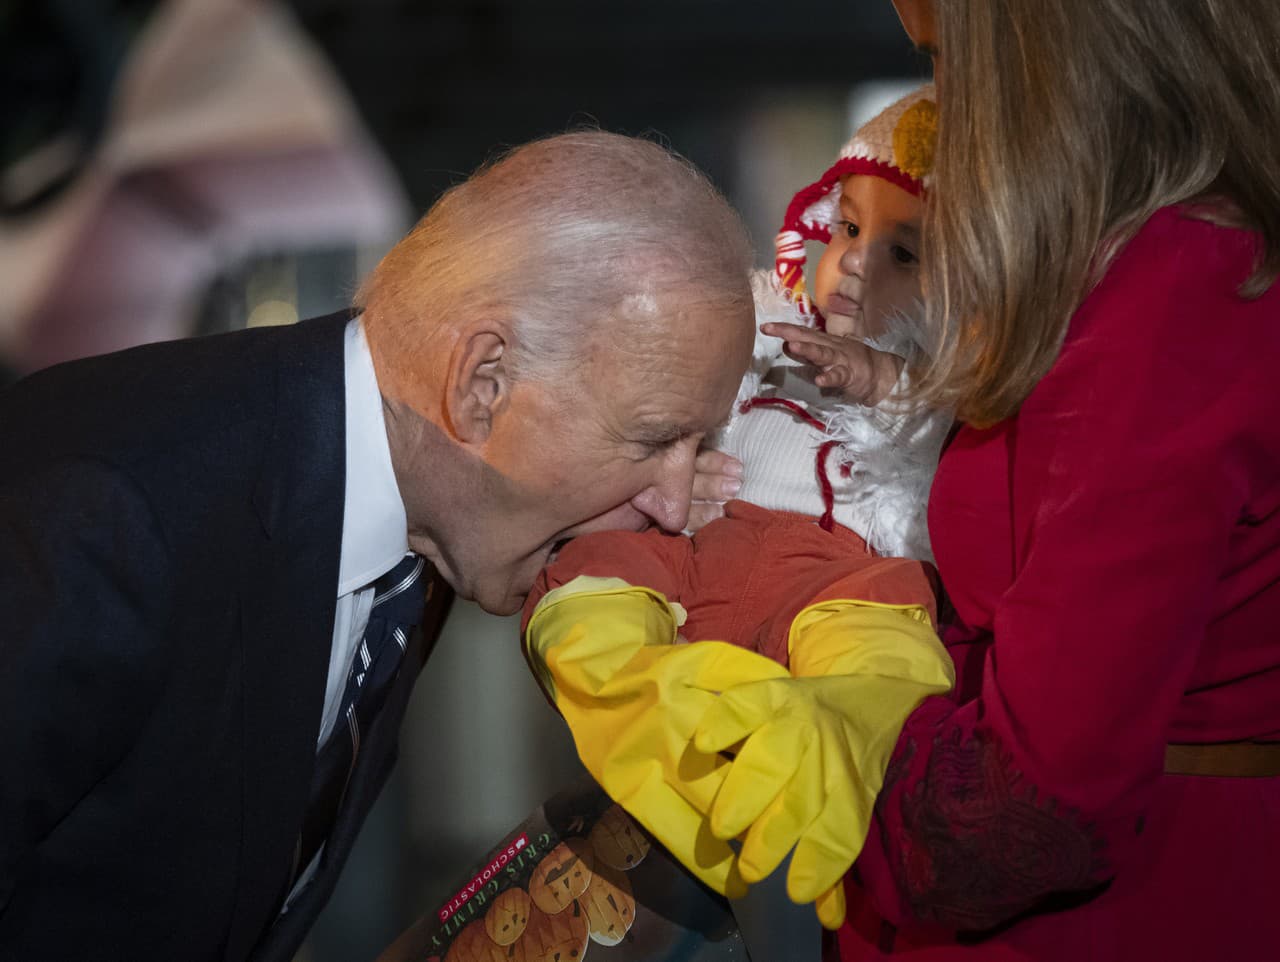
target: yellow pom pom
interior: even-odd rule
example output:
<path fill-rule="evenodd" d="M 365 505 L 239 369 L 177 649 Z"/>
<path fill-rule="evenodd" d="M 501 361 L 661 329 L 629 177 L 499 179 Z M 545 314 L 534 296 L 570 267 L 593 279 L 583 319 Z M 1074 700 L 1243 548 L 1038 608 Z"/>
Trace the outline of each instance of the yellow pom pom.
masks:
<path fill-rule="evenodd" d="M 893 153 L 895 166 L 916 179 L 922 179 L 930 173 L 933 167 L 937 136 L 938 112 L 936 105 L 933 101 L 925 99 L 915 103 L 902 114 L 893 131 Z"/>

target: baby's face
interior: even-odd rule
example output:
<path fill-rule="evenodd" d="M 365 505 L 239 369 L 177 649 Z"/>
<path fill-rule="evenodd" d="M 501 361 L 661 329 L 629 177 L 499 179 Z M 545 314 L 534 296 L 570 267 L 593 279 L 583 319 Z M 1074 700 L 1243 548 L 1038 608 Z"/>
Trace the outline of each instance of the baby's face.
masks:
<path fill-rule="evenodd" d="M 880 177 L 852 174 L 842 180 L 839 220 L 831 228 L 832 239 L 817 266 L 814 282 L 814 299 L 826 319 L 828 332 L 840 336 L 876 336 L 884 330 L 886 319 L 899 312 L 914 314 L 921 295 L 919 260 L 923 203 L 918 197 Z"/>

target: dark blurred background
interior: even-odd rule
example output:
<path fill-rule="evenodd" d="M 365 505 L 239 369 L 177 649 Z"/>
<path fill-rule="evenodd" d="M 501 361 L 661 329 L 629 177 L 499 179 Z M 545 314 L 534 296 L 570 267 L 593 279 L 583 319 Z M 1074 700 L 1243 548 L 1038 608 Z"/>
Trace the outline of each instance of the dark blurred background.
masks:
<path fill-rule="evenodd" d="M 732 195 L 741 177 L 739 143 L 761 105 L 792 105 L 799 113 L 842 102 L 860 81 L 909 75 L 920 70 L 889 3 L 878 0 L 615 0 L 364 0 L 297 0 L 291 5 L 346 81 L 376 139 L 389 154 L 416 207 L 424 207 L 461 172 L 469 171 L 498 144 L 514 144 L 585 121 L 627 133 L 657 132 L 706 170 Z"/>
<path fill-rule="evenodd" d="M 0 383 L 53 362 L 154 340 L 293 321 L 344 306 L 363 275 L 439 193 L 504 147 L 581 124 L 658 137 L 702 167 L 745 215 L 762 265 L 770 260 L 772 235 L 791 193 L 820 176 L 855 125 L 927 74 L 886 0 L 296 0 L 0 0 Z M 336 896 L 303 953 L 308 962 L 370 959 L 416 917 L 434 909 L 484 851 L 578 770 L 570 742 L 529 678 L 517 650 L 515 623 L 459 605 L 419 684 L 406 726 L 401 764 L 362 836 Z"/>

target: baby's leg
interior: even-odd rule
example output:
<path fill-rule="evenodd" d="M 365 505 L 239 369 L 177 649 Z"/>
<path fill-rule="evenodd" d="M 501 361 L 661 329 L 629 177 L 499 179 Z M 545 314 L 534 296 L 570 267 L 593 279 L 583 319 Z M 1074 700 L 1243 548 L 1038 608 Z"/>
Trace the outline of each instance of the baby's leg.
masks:
<path fill-rule="evenodd" d="M 546 592 L 565 584 L 580 575 L 619 578 L 634 586 L 651 588 L 664 594 L 670 601 L 683 603 L 684 581 L 692 551 L 690 540 L 682 535 L 671 535 L 654 528 L 643 532 L 607 531 L 580 536 L 567 543 L 554 561 L 540 572 L 526 602 L 523 619 L 526 624 L 537 603 Z"/>
<path fill-rule="evenodd" d="M 690 640 L 721 639 L 750 648 L 786 665 L 790 623 L 802 609 L 816 602 L 840 598 L 892 604 L 921 604 L 934 616 L 935 596 L 930 566 L 914 560 L 876 557 L 855 533 L 839 527 L 833 533 L 822 530 L 812 518 L 767 510 L 742 502 L 729 502 L 725 517 L 703 528 L 695 538 L 691 583 L 685 593 L 696 600 L 697 620 L 692 613 L 685 634 Z"/>
<path fill-rule="evenodd" d="M 555 560 L 540 573 L 526 603 L 524 619 L 526 623 L 541 596 L 581 575 L 620 578 L 632 585 L 654 589 L 685 608 L 688 617 L 679 634 L 687 640 L 720 640 L 757 650 L 754 639 L 769 609 L 745 607 L 743 596 L 760 597 L 753 576 L 763 527 L 780 516 L 748 504 L 731 503 L 730 514 L 703 527 L 693 538 L 666 534 L 654 528 L 641 533 L 614 531 L 581 536 L 567 543 Z"/>

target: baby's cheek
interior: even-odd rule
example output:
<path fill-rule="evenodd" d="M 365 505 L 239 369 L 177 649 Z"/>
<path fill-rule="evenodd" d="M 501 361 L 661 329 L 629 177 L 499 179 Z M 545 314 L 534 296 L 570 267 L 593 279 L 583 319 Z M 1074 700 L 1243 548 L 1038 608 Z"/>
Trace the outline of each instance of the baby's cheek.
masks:
<path fill-rule="evenodd" d="M 838 277 L 839 269 L 840 249 L 841 245 L 838 239 L 834 239 L 824 249 L 814 269 L 814 295 L 815 299 L 826 296 L 835 285 L 835 281 Z"/>
<path fill-rule="evenodd" d="M 922 276 L 920 270 L 919 263 L 903 272 L 901 283 L 901 289 L 896 298 L 895 311 L 914 314 L 918 311 L 919 304 L 923 298 Z"/>

